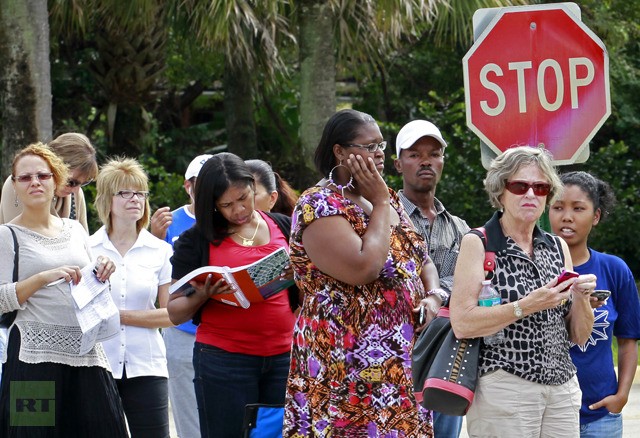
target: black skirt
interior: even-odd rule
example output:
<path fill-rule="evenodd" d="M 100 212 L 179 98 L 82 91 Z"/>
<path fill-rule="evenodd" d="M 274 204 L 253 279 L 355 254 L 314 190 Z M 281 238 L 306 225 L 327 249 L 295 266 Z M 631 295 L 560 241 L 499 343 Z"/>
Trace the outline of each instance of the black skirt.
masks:
<path fill-rule="evenodd" d="M 88 367 L 82 366 L 77 367 L 49 362 L 36 364 L 30 364 L 19 361 L 20 335 L 18 328 L 14 327 L 11 331 L 7 347 L 7 361 L 3 365 L 2 380 L 0 386 L 0 436 L 6 438 L 22 437 L 29 438 L 57 438 L 80 437 L 99 438 L 128 437 L 125 418 L 122 405 L 115 382 L 110 371 L 97 366 Z"/>

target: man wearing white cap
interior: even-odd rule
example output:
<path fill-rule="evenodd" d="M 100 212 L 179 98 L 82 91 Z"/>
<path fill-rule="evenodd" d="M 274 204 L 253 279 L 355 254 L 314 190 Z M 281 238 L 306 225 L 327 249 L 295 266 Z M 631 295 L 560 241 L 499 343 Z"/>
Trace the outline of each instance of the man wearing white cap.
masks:
<path fill-rule="evenodd" d="M 192 322 L 188 321 L 175 327 L 170 327 L 163 330 L 163 335 L 166 348 L 169 377 L 169 394 L 172 412 L 177 433 L 180 438 L 192 438 L 200 437 L 199 417 L 193 382 L 194 372 L 192 361 L 196 327 Z M 194 203 L 194 187 L 199 172 L 203 165 L 212 155 L 205 154 L 198 156 L 191 161 L 185 173 L 184 188 L 190 199 L 190 203 L 179 208 L 170 213 L 171 217 L 167 222 L 166 218 L 155 222 L 162 227 L 157 231 L 164 235 L 153 234 L 173 245 L 182 232 L 192 227 L 195 222 Z M 162 207 L 168 211 L 169 207 Z"/>
<path fill-rule="evenodd" d="M 441 178 L 444 165 L 444 152 L 447 145 L 439 130 L 433 123 L 423 120 L 414 120 L 403 127 L 397 135 L 395 168 L 403 176 L 403 189 L 398 192 L 400 200 L 416 228 L 424 237 L 427 243 L 429 254 L 439 272 L 441 289 L 430 290 L 427 295 L 436 295 L 442 302 L 449 296 L 453 281 L 453 275 L 461 239 L 470 229 L 465 221 L 449 213 L 435 196 L 437 185 Z M 459 436 L 462 424 L 462 417 L 445 415 L 434 411 L 434 438 L 450 438 Z M 438 308 L 427 308 L 428 316 L 433 317 Z"/>

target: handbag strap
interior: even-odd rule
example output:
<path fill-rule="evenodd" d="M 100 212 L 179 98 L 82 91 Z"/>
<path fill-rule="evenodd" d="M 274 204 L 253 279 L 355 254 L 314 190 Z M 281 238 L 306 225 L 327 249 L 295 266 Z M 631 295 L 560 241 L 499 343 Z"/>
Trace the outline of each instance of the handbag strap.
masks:
<path fill-rule="evenodd" d="M 13 282 L 17 282 L 18 280 L 18 276 L 19 254 L 19 246 L 16 234 L 12 226 L 5 225 L 11 232 L 13 240 L 14 248 L 14 259 L 13 278 Z"/>
<path fill-rule="evenodd" d="M 479 236 L 482 242 L 485 249 L 485 254 L 483 264 L 484 269 L 485 273 L 485 279 L 489 280 L 493 277 L 493 273 L 495 268 L 495 252 L 491 251 L 486 251 L 486 246 L 487 240 L 486 231 L 484 227 L 478 227 L 470 230 L 470 232 Z"/>

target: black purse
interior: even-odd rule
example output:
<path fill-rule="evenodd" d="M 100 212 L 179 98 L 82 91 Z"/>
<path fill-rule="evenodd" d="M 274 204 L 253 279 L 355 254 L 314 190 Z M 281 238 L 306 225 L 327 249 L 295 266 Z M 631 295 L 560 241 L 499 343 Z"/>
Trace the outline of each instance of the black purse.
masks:
<path fill-rule="evenodd" d="M 18 274 L 19 252 L 19 246 L 15 232 L 11 226 L 7 226 L 12 234 L 14 246 L 14 259 L 13 278 L 13 282 L 18 282 Z M 8 328 L 12 325 L 15 319 L 17 314 L 17 310 L 16 310 L 1 314 L 0 317 L 0 327 Z"/>
<path fill-rule="evenodd" d="M 414 346 L 412 370 L 414 382 L 414 391 L 416 399 L 427 409 L 439 412 L 447 415 L 462 416 L 466 414 L 473 400 L 478 376 L 478 362 L 482 338 L 466 339 L 457 339 L 451 327 L 449 316 L 448 301 L 441 308 L 437 315 L 420 335 Z M 484 267 L 487 272 L 486 278 L 490 278 L 495 266 L 495 253 L 485 251 Z M 477 230 L 486 248 L 486 235 L 483 228 L 479 228 L 472 231 Z"/>

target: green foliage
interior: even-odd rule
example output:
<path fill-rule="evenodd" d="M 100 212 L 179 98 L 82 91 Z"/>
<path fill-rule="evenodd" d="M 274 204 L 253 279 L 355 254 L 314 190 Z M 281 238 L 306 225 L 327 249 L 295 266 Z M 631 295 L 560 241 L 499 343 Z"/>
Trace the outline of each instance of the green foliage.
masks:
<path fill-rule="evenodd" d="M 138 159 L 149 175 L 150 202 L 152 213 L 158 208 L 164 206 L 169 206 L 173 209 L 178 208 L 189 201 L 183 187 L 184 179 L 184 173 L 179 174 L 167 172 L 163 166 L 153 157 L 145 154 Z"/>
<path fill-rule="evenodd" d="M 634 158 L 634 152 L 623 142 L 611 142 L 609 144 L 593 152 L 589 160 L 583 165 L 575 167 L 589 172 L 610 184 L 616 195 L 618 203 L 607 219 L 595 227 L 590 237 L 589 245 L 598 250 L 616 255 L 624 259 L 634 273 L 637 279 L 640 275 L 640 246 L 635 238 L 631 237 L 630 233 L 637 229 L 637 220 L 639 216 L 638 199 L 640 195 L 640 162 Z"/>

